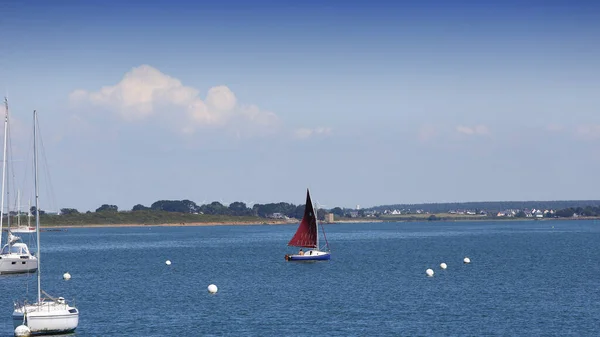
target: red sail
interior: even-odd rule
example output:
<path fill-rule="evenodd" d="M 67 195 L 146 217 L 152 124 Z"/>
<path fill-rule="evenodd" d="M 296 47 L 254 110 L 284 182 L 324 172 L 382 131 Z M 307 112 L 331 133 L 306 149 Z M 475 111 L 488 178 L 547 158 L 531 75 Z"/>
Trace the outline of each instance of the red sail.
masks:
<path fill-rule="evenodd" d="M 288 246 L 304 247 L 309 248 L 317 248 L 317 221 L 316 217 L 308 190 L 307 191 L 307 196 L 305 209 L 303 217 L 297 230 L 295 234 L 288 244 Z"/>

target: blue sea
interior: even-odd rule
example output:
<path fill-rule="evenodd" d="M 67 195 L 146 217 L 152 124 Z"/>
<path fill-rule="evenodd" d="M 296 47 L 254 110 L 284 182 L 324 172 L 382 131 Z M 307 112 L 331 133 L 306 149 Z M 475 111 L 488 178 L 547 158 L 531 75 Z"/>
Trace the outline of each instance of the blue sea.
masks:
<path fill-rule="evenodd" d="M 50 294 L 73 300 L 80 311 L 80 324 L 74 336 L 488 336 L 600 336 L 600 223 L 595 221 L 542 221 L 472 222 L 432 222 L 333 224 L 325 227 L 332 253 L 331 261 L 307 263 L 286 262 L 283 255 L 297 251 L 286 245 L 298 225 L 253 226 L 96 228 L 72 228 L 65 232 L 42 232 L 42 288 Z M 36 299 L 36 276 L 0 276 L 0 336 L 13 336 L 12 316 L 13 300 Z M 219 292 L 211 296 L 206 289 L 209 284 L 216 284 Z M 73 278 L 66 282 L 61 276 L 68 271 Z M 435 271 L 434 277 L 426 277 L 428 267 Z M 471 258 L 471 264 L 463 264 L 463 257 Z M 438 266 L 443 262 L 449 266 L 445 271 Z"/>

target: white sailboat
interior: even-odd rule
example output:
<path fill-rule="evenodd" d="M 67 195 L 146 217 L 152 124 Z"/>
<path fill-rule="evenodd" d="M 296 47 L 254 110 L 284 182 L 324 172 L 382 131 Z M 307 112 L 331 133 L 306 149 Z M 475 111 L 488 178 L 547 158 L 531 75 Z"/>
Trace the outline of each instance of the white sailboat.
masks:
<path fill-rule="evenodd" d="M 27 225 L 22 224 L 21 221 L 21 214 L 20 195 L 20 191 L 16 191 L 18 192 L 18 196 L 17 201 L 18 199 L 17 212 L 17 227 L 11 229 L 12 234 L 13 233 L 35 233 L 35 227 L 31 227 L 31 216 L 32 218 L 31 211 L 30 212 L 31 206 L 29 201 L 29 205 L 27 213 Z"/>
<path fill-rule="evenodd" d="M 15 328 L 24 325 L 28 327 L 31 334 L 35 335 L 65 333 L 72 332 L 77 328 L 79 319 L 79 312 L 77 308 L 68 304 L 63 297 L 53 298 L 41 290 L 41 259 L 39 205 L 38 171 L 37 152 L 37 114 L 34 110 L 34 156 L 35 178 L 35 211 L 37 245 L 38 249 L 37 254 L 39 266 L 37 277 L 37 302 L 32 304 L 25 303 L 21 304 L 15 303 L 15 308 L 12 315 Z M 42 298 L 42 291 L 48 297 Z"/>
<path fill-rule="evenodd" d="M 7 198 L 8 209 L 7 216 L 7 239 L 5 244 L 0 252 L 0 274 L 13 274 L 34 273 L 38 268 L 38 259 L 31 254 L 26 244 L 19 241 L 20 237 L 12 235 L 10 225 L 10 213 L 9 198 Z M 2 242 L 4 211 L 4 204 L 5 190 L 7 197 L 9 189 L 7 188 L 8 182 L 6 178 L 8 174 L 7 161 L 7 151 L 9 127 L 9 112 L 7 99 L 5 97 L 5 116 L 4 139 L 3 161 L 2 184 L 2 192 L 0 204 L 0 245 Z"/>

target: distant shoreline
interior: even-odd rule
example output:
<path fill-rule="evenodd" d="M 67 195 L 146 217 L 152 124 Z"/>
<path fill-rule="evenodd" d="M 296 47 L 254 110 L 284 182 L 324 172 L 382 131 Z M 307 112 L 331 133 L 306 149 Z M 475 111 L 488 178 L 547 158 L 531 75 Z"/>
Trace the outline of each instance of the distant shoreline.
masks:
<path fill-rule="evenodd" d="M 300 221 L 281 221 L 271 220 L 262 222 L 250 221 L 206 222 L 193 222 L 171 223 L 149 224 L 130 223 L 118 224 L 91 224 L 69 225 L 41 225 L 41 231 L 49 231 L 66 229 L 71 228 L 101 228 L 152 227 L 202 227 L 225 226 L 247 226 L 270 225 L 297 225 Z M 319 222 L 321 224 L 327 224 L 362 223 L 389 222 L 396 222 L 398 221 L 370 220 L 350 220 L 348 221 L 337 221 L 333 223 Z M 7 229 L 2 230 L 6 231 Z"/>
<path fill-rule="evenodd" d="M 178 223 L 146 224 L 137 224 L 133 223 L 125 224 L 96 224 L 74 225 L 42 225 L 40 229 L 44 230 L 78 228 L 107 228 L 130 227 L 201 227 L 224 226 L 246 226 L 269 225 L 297 225 L 300 221 L 275 221 L 274 220 L 261 222 L 251 221 L 223 222 L 200 222 Z M 397 221 L 371 220 L 350 220 L 348 221 L 337 221 L 333 223 L 321 222 L 319 223 L 328 225 L 333 224 L 356 223 L 394 222 Z"/>
<path fill-rule="evenodd" d="M 42 230 L 77 228 L 107 228 L 130 227 L 200 227 L 223 226 L 248 226 L 271 225 L 297 225 L 300 220 L 295 221 L 275 220 L 270 220 L 261 222 L 253 221 L 239 221 L 209 222 L 193 222 L 171 223 L 149 224 L 130 223 L 118 224 L 89 224 L 67 225 L 41 225 Z M 356 223 L 365 223 L 388 222 L 398 222 L 395 220 L 389 221 L 377 219 L 372 220 L 348 220 L 336 221 L 332 223 L 321 221 L 318 223 L 328 225 L 333 224 Z"/>
<path fill-rule="evenodd" d="M 60 228 L 60 229 L 67 228 L 98 228 L 121 227 L 198 227 L 221 226 L 242 226 L 265 225 L 274 225 L 295 224 L 294 222 L 276 221 L 266 221 L 262 222 L 250 221 L 247 222 L 243 221 L 234 222 L 205 222 L 173 223 L 151 224 L 137 224 L 133 223 L 123 224 L 96 224 L 74 225 L 58 225 L 42 226 L 41 228 L 45 229 Z"/>
<path fill-rule="evenodd" d="M 216 222 L 200 222 L 178 223 L 146 224 L 126 223 L 128 224 L 96 224 L 74 225 L 41 225 L 43 230 L 78 228 L 96 228 L 139 227 L 203 227 L 226 226 L 246 226 L 269 225 L 296 225 L 300 221 L 284 221 L 271 220 L 262 222 L 250 221 Z M 577 218 L 497 218 L 491 219 L 487 218 L 450 218 L 431 220 L 425 218 L 421 219 L 368 219 L 346 220 L 335 221 L 331 223 L 327 222 L 319 222 L 326 225 L 345 224 L 375 223 L 392 222 L 449 222 L 472 221 L 481 221 L 485 222 L 492 221 L 500 222 L 513 221 L 548 221 L 565 220 L 569 221 L 586 220 L 600 220 L 600 217 L 579 217 Z"/>

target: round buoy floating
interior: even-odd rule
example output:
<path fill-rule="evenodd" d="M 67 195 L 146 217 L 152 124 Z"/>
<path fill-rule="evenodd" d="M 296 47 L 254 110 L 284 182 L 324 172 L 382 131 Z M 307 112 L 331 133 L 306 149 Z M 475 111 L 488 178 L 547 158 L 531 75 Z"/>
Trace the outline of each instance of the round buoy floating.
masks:
<path fill-rule="evenodd" d="M 440 266 L 441 269 L 446 269 L 447 268 L 447 264 L 445 263 L 441 263 Z"/>
<path fill-rule="evenodd" d="M 428 277 L 432 277 L 434 275 L 434 271 L 432 269 L 428 269 L 426 270 L 426 274 Z"/>
<path fill-rule="evenodd" d="M 165 264 L 167 265 L 171 265 L 171 261 L 170 260 L 166 260 Z"/>
<path fill-rule="evenodd" d="M 63 274 L 63 279 L 66 280 L 70 280 L 71 278 L 71 277 L 70 273 L 66 272 Z"/>
<path fill-rule="evenodd" d="M 465 257 L 464 260 L 463 260 L 465 264 L 469 264 L 471 262 L 470 259 L 471 258 Z"/>
<path fill-rule="evenodd" d="M 16 337 L 21 337 L 30 336 L 31 334 L 31 332 L 29 328 L 25 325 L 20 325 L 15 328 L 14 333 Z"/>
<path fill-rule="evenodd" d="M 216 285 L 212 284 L 211 283 L 208 287 L 208 292 L 213 294 L 216 293 L 217 293 L 218 289 Z"/>

